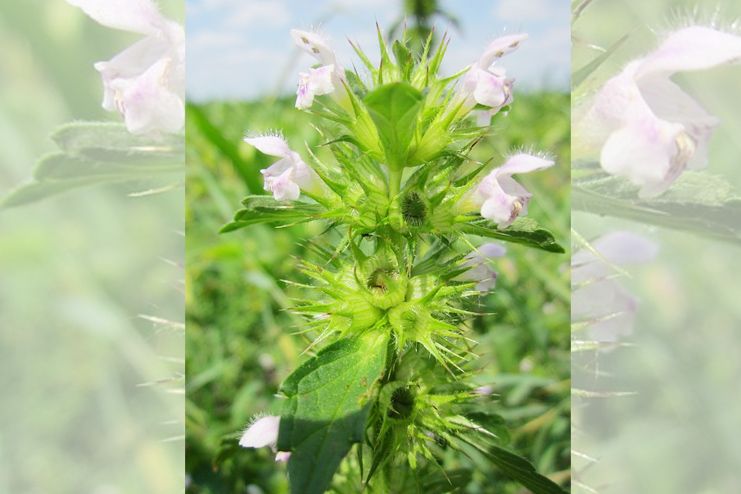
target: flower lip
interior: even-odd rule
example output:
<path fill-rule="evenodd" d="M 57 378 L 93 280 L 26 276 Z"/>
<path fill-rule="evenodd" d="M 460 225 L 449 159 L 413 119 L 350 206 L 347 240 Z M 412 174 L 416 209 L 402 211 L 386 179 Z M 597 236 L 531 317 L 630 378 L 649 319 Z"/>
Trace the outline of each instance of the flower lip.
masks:
<path fill-rule="evenodd" d="M 260 448 L 269 446 L 274 449 L 277 443 L 280 419 L 280 416 L 264 416 L 254 421 L 243 433 L 239 441 L 239 445 L 246 448 Z"/>
<path fill-rule="evenodd" d="M 317 193 L 322 190 L 322 183 L 316 172 L 312 169 L 301 159 L 300 155 L 291 149 L 286 141 L 282 136 L 270 134 L 259 136 L 245 137 L 243 141 L 258 149 L 262 153 L 281 158 L 270 166 L 260 171 L 264 178 L 264 187 L 266 191 L 272 192 L 275 199 L 279 201 L 297 200 L 302 190 Z"/>
<path fill-rule="evenodd" d="M 531 195 L 528 191 L 512 178 L 512 174 L 526 173 L 544 169 L 554 165 L 554 161 L 547 157 L 523 152 L 519 152 L 510 156 L 503 165 L 489 173 L 468 196 L 468 200 L 472 201 L 473 205 L 480 207 L 480 212 L 483 217 L 496 221 L 500 229 L 508 227 L 518 217 L 527 213 L 527 208 Z"/>

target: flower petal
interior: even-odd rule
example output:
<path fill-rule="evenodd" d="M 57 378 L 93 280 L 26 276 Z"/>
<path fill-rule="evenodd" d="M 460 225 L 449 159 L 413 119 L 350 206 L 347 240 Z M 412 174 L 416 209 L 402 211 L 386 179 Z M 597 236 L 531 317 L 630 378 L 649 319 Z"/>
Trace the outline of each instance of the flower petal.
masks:
<path fill-rule="evenodd" d="M 631 122 L 611 134 L 603 146 L 600 159 L 601 166 L 608 173 L 625 177 L 641 188 L 639 195 L 643 197 L 653 197 L 665 191 L 686 167 L 688 152 L 683 151 L 686 142 L 681 136 L 685 136 L 682 125 L 669 123 L 656 118 L 650 119 L 646 118 Z"/>
<path fill-rule="evenodd" d="M 276 453 L 275 460 L 277 462 L 287 462 L 290 458 L 292 453 L 290 452 L 284 452 L 280 451 Z"/>
<path fill-rule="evenodd" d="M 315 68 L 309 69 L 309 80 L 315 95 L 323 95 L 328 94 L 334 91 L 335 87 L 333 83 L 333 75 L 335 68 L 333 64 Z"/>
<path fill-rule="evenodd" d="M 588 323 L 588 334 L 590 339 L 601 342 L 617 342 L 623 337 L 632 333 L 638 300 L 614 280 L 601 280 L 572 291 L 572 320 L 576 322 L 583 322 Z"/>
<path fill-rule="evenodd" d="M 510 196 L 502 191 L 498 193 L 491 195 L 483 204 L 480 212 L 481 216 L 491 220 L 497 222 L 498 228 L 502 229 L 510 226 L 518 216 L 521 210 L 521 204 L 516 197 Z"/>
<path fill-rule="evenodd" d="M 491 243 L 486 243 L 478 247 L 478 251 L 479 255 L 486 259 L 505 256 L 506 252 L 506 247 L 498 243 L 490 242 Z"/>
<path fill-rule="evenodd" d="M 471 70 L 476 71 L 476 84 L 473 93 L 474 100 L 479 104 L 494 108 L 500 108 L 506 105 L 510 101 L 512 92 L 511 87 L 513 82 L 503 77 L 482 69 L 472 68 Z"/>
<path fill-rule="evenodd" d="M 556 164 L 552 159 L 521 152 L 511 155 L 504 164 L 495 170 L 497 176 L 508 175 L 523 173 L 527 173 L 548 168 Z"/>
<path fill-rule="evenodd" d="M 68 3 L 83 10 L 89 16 L 99 23 L 107 27 L 145 34 L 152 34 L 161 30 L 164 20 L 157 7 L 151 0 L 67 0 Z"/>
<path fill-rule="evenodd" d="M 528 38 L 527 33 L 517 33 L 519 34 L 506 35 L 498 38 L 491 42 L 477 62 L 478 66 L 483 69 L 487 69 L 499 58 L 517 49 L 522 42 Z"/>
<path fill-rule="evenodd" d="M 284 138 L 274 135 L 262 135 L 264 136 L 248 137 L 243 138 L 245 142 L 257 148 L 261 152 L 268 155 L 278 157 L 285 158 L 289 157 L 292 152 Z"/>
<path fill-rule="evenodd" d="M 246 448 L 259 448 L 268 446 L 275 447 L 278 437 L 280 418 L 279 416 L 266 416 L 257 420 L 246 429 L 240 438 L 239 445 Z"/>
<path fill-rule="evenodd" d="M 592 250 L 586 249 L 581 249 L 574 254 L 571 261 L 572 269 L 572 284 L 579 284 L 604 278 L 615 271 L 615 266 L 620 267 L 647 263 L 654 259 L 658 252 L 658 244 L 640 235 L 627 231 L 615 231 L 606 234 L 591 242 Z"/>
<path fill-rule="evenodd" d="M 658 73 L 672 74 L 676 72 L 685 71 L 705 70 L 725 64 L 741 61 L 741 36 L 703 26 L 691 26 L 673 32 L 661 43 L 657 49 L 644 59 L 637 71 L 636 76 L 640 78 L 646 75 Z"/>
<path fill-rule="evenodd" d="M 641 92 L 651 110 L 661 119 L 682 124 L 690 137 L 694 140 L 696 147 L 695 151 L 687 164 L 687 168 L 698 169 L 707 167 L 707 150 L 709 142 L 715 128 L 719 122 L 717 118 L 711 115 L 693 98 L 686 93 L 677 85 L 666 77 L 659 75 L 658 76 L 644 77 L 638 83 Z"/>
<path fill-rule="evenodd" d="M 336 63 L 336 57 L 334 52 L 330 47 L 327 39 L 323 36 L 315 32 L 292 29 L 290 32 L 291 36 L 296 44 L 298 46 L 318 60 L 321 65 L 331 65 Z"/>
<path fill-rule="evenodd" d="M 167 83 L 169 68 L 172 62 L 169 58 L 163 58 L 153 65 L 137 78 L 128 80 L 120 79 L 111 81 L 110 88 L 121 95 L 121 108 L 127 128 L 132 134 L 142 134 L 152 132 L 164 132 L 173 133 L 178 132 L 184 127 L 185 109 L 184 103 L 180 96 L 172 92 Z"/>
<path fill-rule="evenodd" d="M 310 74 L 302 72 L 299 75 L 299 80 L 297 88 L 295 107 L 298 109 L 307 109 L 312 106 L 315 94 L 310 81 Z"/>
<path fill-rule="evenodd" d="M 328 94 L 333 92 L 335 88 L 334 81 L 334 65 L 327 65 L 315 69 L 311 68 L 308 73 L 303 72 L 299 74 L 299 82 L 297 90 L 296 108 L 301 109 L 307 109 L 311 107 L 315 96 Z"/>

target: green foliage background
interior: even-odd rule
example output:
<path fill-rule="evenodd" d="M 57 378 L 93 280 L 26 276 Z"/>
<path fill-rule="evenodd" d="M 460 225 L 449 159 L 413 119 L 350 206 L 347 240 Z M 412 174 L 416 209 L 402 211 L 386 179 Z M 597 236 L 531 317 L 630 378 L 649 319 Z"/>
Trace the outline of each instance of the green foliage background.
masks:
<path fill-rule="evenodd" d="M 631 267 L 620 283 L 640 300 L 634 331 L 627 341 L 631 346 L 593 358 L 599 374 L 574 367 L 574 376 L 582 375 L 582 384 L 606 394 L 606 399 L 574 398 L 574 450 L 599 460 L 574 459 L 574 492 L 589 494 L 596 492 L 737 492 L 741 487 L 737 473 L 741 458 L 735 419 L 741 415 L 736 389 L 741 367 L 738 357 L 741 286 L 738 274 L 738 227 L 723 242 L 714 240 L 710 229 L 704 232 L 687 228 L 665 229 L 638 215 L 631 220 L 576 210 L 572 220 L 574 230 L 589 240 L 612 230 L 630 230 L 658 243 L 659 257 L 648 265 Z M 716 26 L 738 32 L 741 4 L 735 0 L 706 1 L 688 0 L 618 1 L 593 0 L 573 27 L 573 69 L 578 70 L 598 54 L 590 45 L 608 47 L 624 36 L 627 38 L 585 85 L 592 89 L 619 71 L 630 60 L 655 48 L 657 36 L 690 23 Z M 741 82 L 741 67 L 735 64 L 706 71 L 677 74 L 673 79 L 721 121 L 710 143 L 708 169 L 701 172 L 706 190 L 720 194 L 730 187 L 737 198 L 741 189 L 741 169 L 738 164 L 741 147 L 741 104 L 736 96 Z M 715 218 L 738 225 L 738 213 L 722 210 Z M 625 397 L 612 396 L 620 392 L 629 392 Z"/>
<path fill-rule="evenodd" d="M 0 211 L 0 388 L 3 394 L 0 409 L 0 493 L 62 494 L 72 492 L 120 493 L 183 492 L 182 395 L 167 393 L 178 388 L 171 384 L 141 386 L 172 375 L 173 363 L 183 359 L 183 331 L 165 331 L 136 315 L 145 314 L 182 321 L 183 305 L 178 285 L 183 270 L 169 262 L 183 256 L 182 222 L 183 190 L 134 199 L 126 193 L 142 190 L 140 184 L 100 188 L 82 189 L 22 208 Z M 119 121 L 119 116 L 101 110 L 102 84 L 92 63 L 108 59 L 134 41 L 138 36 L 105 29 L 62 0 L 0 1 L 0 50 L 3 61 L 0 76 L 0 197 L 29 179 L 36 160 L 56 147 L 48 136 L 59 126 L 74 120 Z M 159 2 L 169 15 L 182 20 L 182 2 L 171 0 Z"/>
<path fill-rule="evenodd" d="M 290 313 L 291 298 L 300 295 L 300 288 L 287 285 L 281 280 L 303 281 L 296 262 L 309 254 L 305 243 L 322 232 L 321 226 L 312 224 L 280 229 L 258 225 L 226 235 L 217 234 L 248 193 L 263 193 L 259 170 L 272 162 L 241 141 L 244 133 L 281 129 L 297 150 L 302 143 L 319 144 L 306 114 L 294 109 L 292 99 L 189 105 L 187 127 L 187 364 L 187 421 L 186 466 L 192 494 L 243 492 L 275 494 L 288 492 L 284 466 L 275 464 L 269 450 L 238 449 L 234 440 L 255 414 L 276 412 L 273 396 L 282 380 L 306 357 L 301 355 L 307 341 L 291 334 L 300 328 L 301 321 Z M 508 244 L 508 256 L 495 264 L 499 274 L 497 290 L 481 301 L 483 314 L 474 323 L 481 368 L 480 385 L 492 385 L 501 399 L 494 404 L 511 425 L 512 448 L 530 458 L 540 471 L 562 481 L 568 480 L 570 428 L 569 299 L 568 254 L 556 255 Z M 569 244 L 569 97 L 566 93 L 517 94 L 511 113 L 494 118 L 494 136 L 479 146 L 477 159 L 500 162 L 507 151 L 524 146 L 555 153 L 557 166 L 549 171 L 521 178 L 534 197 L 529 214 L 554 232 L 561 245 Z M 522 489 L 489 466 L 478 466 L 466 493 L 516 493 Z M 452 457 L 446 460 L 446 468 L 466 466 Z"/>

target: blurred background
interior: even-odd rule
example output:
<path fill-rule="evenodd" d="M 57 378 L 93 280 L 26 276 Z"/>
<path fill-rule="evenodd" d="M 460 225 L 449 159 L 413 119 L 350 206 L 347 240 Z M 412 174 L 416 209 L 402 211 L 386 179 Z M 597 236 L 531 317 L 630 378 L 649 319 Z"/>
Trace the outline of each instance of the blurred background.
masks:
<path fill-rule="evenodd" d="M 574 491 L 581 493 L 724 493 L 741 491 L 741 446 L 738 441 L 740 359 L 741 280 L 738 266 L 739 246 L 693 234 L 649 226 L 642 223 L 597 216 L 583 212 L 573 212 L 573 230 L 589 240 L 612 230 L 630 230 L 659 244 L 659 257 L 648 265 L 628 269 L 627 276 L 620 276 L 620 282 L 640 300 L 634 332 L 626 341 L 632 346 L 594 355 L 589 370 L 574 368 L 573 373 L 580 386 L 602 393 L 602 397 L 574 397 Z M 658 35 L 694 22 L 731 29 L 741 16 L 741 6 L 734 1 L 624 0 L 620 2 L 593 0 L 573 26 L 574 46 L 572 51 L 575 71 L 601 53 L 593 47 L 607 48 L 627 34 L 626 40 L 595 74 L 589 86 L 596 87 L 621 69 L 626 62 L 655 48 Z M 709 172 L 734 187 L 736 198 L 741 190 L 741 169 L 738 164 L 741 153 L 741 102 L 736 96 L 741 83 L 741 66 L 733 65 L 702 72 L 681 74 L 673 78 L 721 122 L 711 142 Z"/>
<path fill-rule="evenodd" d="M 154 322 L 163 319 L 182 324 L 183 302 L 182 288 L 183 224 L 183 190 L 137 198 L 127 195 L 137 190 L 137 184 L 80 190 L 17 209 L 0 210 L 0 388 L 3 392 L 0 410 L 0 493 L 175 493 L 183 490 L 183 397 L 177 371 L 182 373 L 183 335 L 177 325 Z M 102 85 L 92 63 L 109 59 L 139 37 L 104 29 L 62 0 L 0 2 L 0 142 L 0 197 L 29 179 L 36 160 L 55 148 L 48 135 L 60 125 L 73 120 L 118 121 L 118 116 L 101 110 Z M 183 3 L 174 0 L 160 3 L 169 16 L 182 20 Z"/>
<path fill-rule="evenodd" d="M 534 195 L 529 214 L 552 231 L 563 245 L 569 244 L 569 9 L 566 1 L 506 1 L 436 2 L 432 1 L 318 2 L 309 3 L 213 0 L 188 0 L 188 68 L 186 244 L 187 378 L 186 403 L 186 469 L 190 494 L 223 493 L 277 494 L 288 492 L 284 465 L 276 464 L 269 450 L 239 449 L 235 440 L 256 413 L 276 413 L 274 396 L 281 381 L 302 361 L 306 341 L 293 334 L 302 322 L 287 310 L 302 290 L 282 280 L 305 281 L 297 269 L 298 260 L 310 254 L 305 241 L 323 232 L 320 224 L 278 229 L 262 224 L 221 236 L 217 230 L 231 219 L 246 194 L 264 194 L 259 171 L 274 161 L 241 142 L 245 133 L 280 129 L 295 149 L 319 143 L 306 114 L 294 109 L 295 76 L 312 62 L 291 45 L 289 28 L 317 25 L 330 34 L 341 62 L 350 67 L 353 60 L 344 38 L 357 39 L 373 59 L 376 53 L 374 19 L 386 33 L 405 16 L 411 29 L 434 25 L 438 34 L 447 30 L 453 38 L 445 71 L 449 74 L 476 60 L 487 43 L 503 32 L 529 31 L 532 39 L 501 62 L 516 80 L 513 110 L 494 119 L 495 136 L 478 147 L 476 158 L 500 162 L 507 151 L 524 146 L 553 153 L 558 166 L 546 172 L 521 177 L 523 183 Z M 476 319 L 474 338 L 480 342 L 481 383 L 502 396 L 494 405 L 510 424 L 511 448 L 532 460 L 540 471 L 568 483 L 570 450 L 569 255 L 553 255 L 512 245 L 507 257 L 494 263 L 499 273 L 497 289 L 482 301 L 481 312 L 493 314 Z M 477 470 L 465 493 L 522 493 L 522 489 L 492 469 Z M 464 466 L 465 460 L 450 458 L 445 468 Z"/>
<path fill-rule="evenodd" d="M 327 0 L 299 3 L 283 0 L 187 0 L 188 18 L 188 96 L 193 101 L 249 99 L 269 95 L 277 96 L 295 92 L 296 69 L 310 65 L 310 57 L 296 49 L 288 33 L 290 29 L 317 30 L 329 38 L 341 61 L 356 62 L 356 57 L 347 39 L 351 39 L 367 51 L 372 61 L 377 62 L 376 21 L 384 31 L 399 31 L 405 20 L 409 27 L 434 27 L 440 35 L 447 31 L 452 37 L 443 67 L 451 74 L 476 60 L 479 54 L 497 35 L 524 31 L 530 35 L 529 40 L 503 64 L 517 81 L 518 90 L 551 90 L 568 91 L 570 74 L 570 19 L 567 0 L 468 0 L 464 2 L 447 0 Z"/>

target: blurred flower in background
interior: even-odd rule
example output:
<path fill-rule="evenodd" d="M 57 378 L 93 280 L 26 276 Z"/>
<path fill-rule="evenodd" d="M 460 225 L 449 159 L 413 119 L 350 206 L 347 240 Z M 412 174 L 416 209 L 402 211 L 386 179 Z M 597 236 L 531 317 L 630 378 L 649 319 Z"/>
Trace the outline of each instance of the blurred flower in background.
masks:
<path fill-rule="evenodd" d="M 107 27 L 146 35 L 143 39 L 121 52 L 109 61 L 96 63 L 95 68 L 100 72 L 104 86 L 103 108 L 109 111 L 117 111 L 123 115 L 128 130 L 135 134 L 144 134 L 152 132 L 163 132 L 174 133 L 182 130 L 185 116 L 184 98 L 185 92 L 185 33 L 179 24 L 164 17 L 153 0 L 66 0 L 72 5 L 79 7 L 94 20 Z"/>

